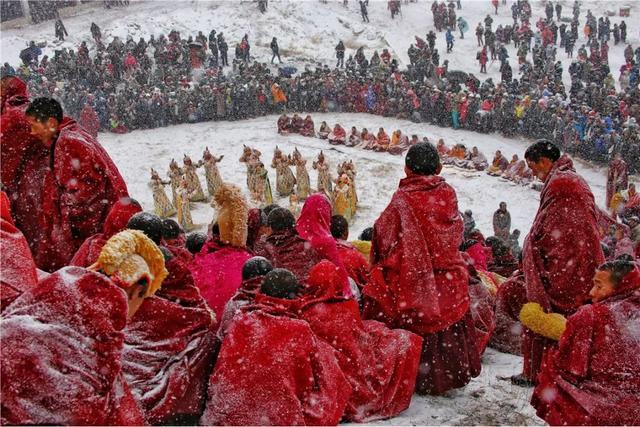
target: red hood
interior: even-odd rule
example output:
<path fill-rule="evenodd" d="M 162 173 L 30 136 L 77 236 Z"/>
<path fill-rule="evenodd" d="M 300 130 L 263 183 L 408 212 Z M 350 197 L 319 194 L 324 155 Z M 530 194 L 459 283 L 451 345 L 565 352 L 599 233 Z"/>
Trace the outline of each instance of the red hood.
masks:
<path fill-rule="evenodd" d="M 123 197 L 114 204 L 108 214 L 103 225 L 103 230 L 104 238 L 108 239 L 117 233 L 125 229 L 130 218 L 137 213 L 142 211 L 141 206 L 128 197 Z"/>
<path fill-rule="evenodd" d="M 7 105 L 12 105 L 16 103 L 21 104 L 28 101 L 27 85 L 19 78 L 14 77 L 12 78 L 6 79 L 5 83 L 3 83 L 4 87 L 4 92 L 1 99 L 1 108 L 3 112 L 6 106 Z"/>

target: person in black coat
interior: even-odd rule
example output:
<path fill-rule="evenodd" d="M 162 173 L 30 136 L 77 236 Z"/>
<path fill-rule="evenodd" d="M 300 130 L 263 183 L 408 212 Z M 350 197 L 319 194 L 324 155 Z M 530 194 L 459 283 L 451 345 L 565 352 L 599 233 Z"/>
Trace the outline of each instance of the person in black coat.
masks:
<path fill-rule="evenodd" d="M 276 55 L 280 64 L 281 62 L 281 58 L 279 52 L 279 48 L 276 37 L 273 37 L 272 41 L 271 42 L 270 47 L 273 53 L 271 61 L 272 65 Z"/>

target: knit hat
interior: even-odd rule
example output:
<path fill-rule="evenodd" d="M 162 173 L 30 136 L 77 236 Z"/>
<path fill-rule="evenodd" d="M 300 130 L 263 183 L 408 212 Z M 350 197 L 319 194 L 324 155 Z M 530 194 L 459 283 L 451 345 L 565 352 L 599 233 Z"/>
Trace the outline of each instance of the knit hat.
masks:
<path fill-rule="evenodd" d="M 104 245 L 96 263 L 89 268 L 102 271 L 108 276 L 119 286 L 126 289 L 146 277 L 149 284 L 145 297 L 151 296 L 157 291 L 168 274 L 162 253 L 156 244 L 142 232 L 137 230 L 125 230 L 110 238 Z"/>

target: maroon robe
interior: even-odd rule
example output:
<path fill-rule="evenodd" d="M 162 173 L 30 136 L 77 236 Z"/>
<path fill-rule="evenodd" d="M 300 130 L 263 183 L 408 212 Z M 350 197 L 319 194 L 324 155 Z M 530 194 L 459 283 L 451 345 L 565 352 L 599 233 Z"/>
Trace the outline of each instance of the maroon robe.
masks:
<path fill-rule="evenodd" d="M 528 301 L 539 303 L 547 311 L 570 315 L 587 300 L 592 285 L 591 281 L 597 267 L 604 262 L 604 257 L 601 249 L 597 223 L 597 211 L 594 198 L 588 185 L 575 171 L 571 159 L 564 154 L 555 163 L 544 184 L 541 194 L 540 206 L 531 229 L 523 245 L 523 267 Z M 524 367 L 524 375 L 534 381 L 539 369 L 544 350 L 556 342 L 534 334 L 526 328 L 523 343 Z"/>
<path fill-rule="evenodd" d="M 345 416 L 347 421 L 363 422 L 392 417 L 400 413 L 409 406 L 415 385 L 416 377 L 420 359 L 422 340 L 418 335 L 401 329 L 391 330 L 381 323 L 371 320 L 362 322 L 357 301 L 342 296 L 342 287 L 337 267 L 328 261 L 323 261 L 312 269 L 306 284 L 305 293 L 301 304 L 300 317 L 307 322 L 317 336 L 335 349 L 338 362 L 353 390 L 346 407 Z"/>
<path fill-rule="evenodd" d="M 305 136 L 309 137 L 314 136 L 314 123 L 312 119 L 305 119 L 302 127 L 300 131 L 301 136 Z"/>
<path fill-rule="evenodd" d="M 258 294 L 252 304 L 243 308 L 243 313 L 236 316 L 229 328 L 222 344 L 215 368 L 209 380 L 208 399 L 204 413 L 199 421 L 203 425 L 336 425 L 342 417 L 351 392 L 351 388 L 337 362 L 334 349 L 316 336 L 305 321 L 295 318 L 295 307 L 297 301 L 277 299 Z"/>
<path fill-rule="evenodd" d="M 126 293 L 105 276 L 79 267 L 65 267 L 43 280 L 35 287 L 25 292 L 2 313 L 2 332 L 0 339 L 2 354 L 0 361 L 2 379 L 2 403 L 0 417 L 2 424 L 135 425 L 141 425 L 144 420 L 135 400 L 122 376 L 121 363 L 128 309 Z"/>
<path fill-rule="evenodd" d="M 522 355 L 522 337 L 523 327 L 519 320 L 519 314 L 522 307 L 526 302 L 526 290 L 524 280 L 524 274 L 520 271 L 516 271 L 510 278 L 499 286 L 496 298 L 495 310 L 496 326 L 489 342 L 489 346 L 502 352 L 518 355 Z"/>
<path fill-rule="evenodd" d="M 119 199 L 128 195 L 126 186 L 115 165 L 101 145 L 71 119 L 65 118 L 59 126 L 57 139 L 49 149 L 39 144 L 32 149 L 21 165 L 19 177 L 16 181 L 16 190 L 12 198 L 14 216 L 16 225 L 23 233 L 29 244 L 37 267 L 47 271 L 53 271 L 67 265 L 85 239 L 100 232 L 111 207 Z"/>
<path fill-rule="evenodd" d="M 552 425 L 637 425 L 640 419 L 640 341 L 638 337 L 638 324 L 640 317 L 640 271 L 637 267 L 625 277 L 615 294 L 597 303 L 581 307 L 575 314 L 568 318 L 566 330 L 561 337 L 557 348 L 550 351 L 546 354 L 536 388 L 532 397 L 532 404 L 536 409 L 539 416 Z"/>
<path fill-rule="evenodd" d="M 267 258 L 272 264 L 274 268 L 283 268 L 287 269 L 296 275 L 302 282 L 306 279 L 311 268 L 323 259 L 311 245 L 308 241 L 302 239 L 294 229 L 275 232 L 270 235 L 265 239 L 258 242 L 254 250 L 255 255 Z"/>
<path fill-rule="evenodd" d="M 465 263 L 458 249 L 462 241 L 463 224 L 459 214 L 455 191 L 439 176 L 410 175 L 402 180 L 390 203 L 375 223 L 372 242 L 370 279 L 363 293 L 365 318 L 380 320 L 392 328 L 404 328 L 424 337 L 423 355 L 416 389 L 422 393 L 440 394 L 450 389 L 463 386 L 481 371 L 473 322 L 469 309 L 469 277 Z"/>
<path fill-rule="evenodd" d="M 36 267 L 30 252 L 28 244 L 22 234 L 14 225 L 10 214 L 8 198 L 4 192 L 0 192 L 0 202 L 2 214 L 0 218 L 0 244 L 2 261 L 2 265 L 0 269 L 0 313 L 12 302 L 24 292 L 37 285 L 38 279 Z"/>

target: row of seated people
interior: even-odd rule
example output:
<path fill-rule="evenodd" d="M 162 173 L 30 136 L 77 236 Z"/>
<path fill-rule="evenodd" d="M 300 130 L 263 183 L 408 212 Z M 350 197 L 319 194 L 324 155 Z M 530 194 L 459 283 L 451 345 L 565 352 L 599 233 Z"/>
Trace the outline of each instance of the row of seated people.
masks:
<path fill-rule="evenodd" d="M 487 175 L 496 176 L 521 185 L 529 185 L 536 179 L 531 170 L 524 159 L 519 159 L 518 155 L 515 153 L 510 161 L 502 154 L 500 150 L 497 150 L 491 164 L 487 169 Z"/>

